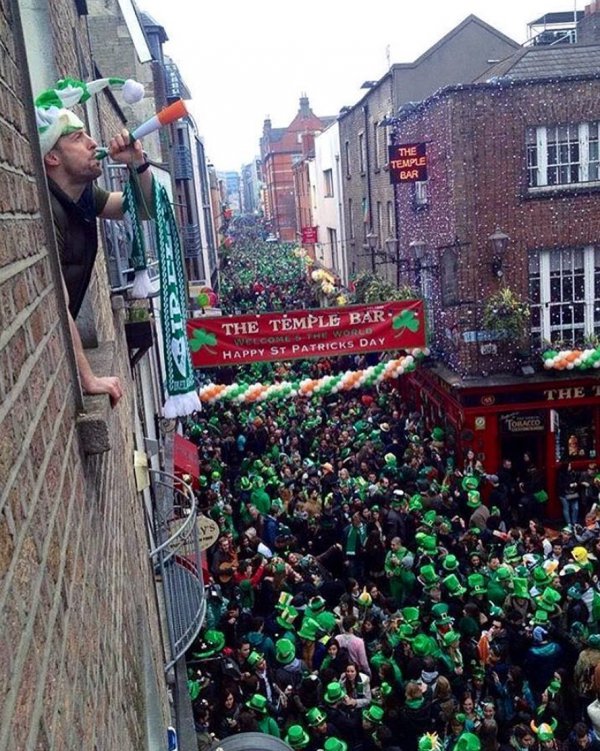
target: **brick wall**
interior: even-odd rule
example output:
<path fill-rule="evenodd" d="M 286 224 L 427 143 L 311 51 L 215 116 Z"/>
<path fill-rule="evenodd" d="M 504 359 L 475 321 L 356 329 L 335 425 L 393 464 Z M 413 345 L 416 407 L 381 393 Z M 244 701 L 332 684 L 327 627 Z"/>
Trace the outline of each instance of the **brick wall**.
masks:
<path fill-rule="evenodd" d="M 401 125 L 401 138 L 405 141 L 427 141 L 429 206 L 423 211 L 415 211 L 410 202 L 408 190 L 402 185 L 398 190 L 398 209 L 405 236 L 425 239 L 433 261 L 440 261 L 440 249 L 458 240 L 458 292 L 462 305 L 442 310 L 439 295 L 432 301 L 436 311 L 436 339 L 444 354 L 444 361 L 462 373 L 503 370 L 514 365 L 506 362 L 506 349 L 499 346 L 499 356 L 480 356 L 475 343 L 464 343 L 461 332 L 481 330 L 482 305 L 500 285 L 491 270 L 491 250 L 488 238 L 498 226 L 510 237 L 504 264 L 504 282 L 526 300 L 528 293 L 528 250 L 594 245 L 600 232 L 600 193 L 593 190 L 565 191 L 544 197 L 529 195 L 527 189 L 525 134 L 527 127 L 596 120 L 600 83 L 597 79 L 533 84 L 503 88 L 481 87 L 455 91 L 431 100 L 426 106 L 407 118 Z M 403 245 L 401 249 L 405 255 L 409 250 Z"/>
<path fill-rule="evenodd" d="M 3 241 L 0 245 L 0 670 L 3 689 L 0 704 L 0 749 L 128 749 L 138 751 L 146 746 L 139 622 L 149 622 L 157 648 L 156 618 L 140 497 L 135 492 L 132 469 L 133 387 L 119 326 L 116 330 L 118 363 L 128 395 L 108 419 L 113 451 L 90 460 L 84 456 L 76 428 L 76 395 L 66 354 L 70 340 L 59 313 L 62 303 L 56 293 L 51 261 L 54 250 L 44 224 L 45 187 L 22 103 L 31 97 L 22 75 L 26 72 L 13 35 L 16 24 L 8 0 L 0 0 L 0 88 L 3 104 L 0 122 L 0 218 Z M 54 31 L 64 57 L 58 64 L 64 73 L 73 61 L 72 28 L 80 25 L 69 2 L 57 10 Z M 104 293 L 105 308 L 99 315 L 113 319 Z M 116 328 L 106 323 L 100 328 L 108 333 Z"/>

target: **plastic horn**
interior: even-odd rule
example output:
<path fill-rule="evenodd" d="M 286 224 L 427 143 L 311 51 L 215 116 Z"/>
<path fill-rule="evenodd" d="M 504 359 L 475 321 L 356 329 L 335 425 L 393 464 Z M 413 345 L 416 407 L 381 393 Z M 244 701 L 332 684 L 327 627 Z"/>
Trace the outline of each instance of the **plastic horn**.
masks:
<path fill-rule="evenodd" d="M 180 99 L 165 108 L 139 126 L 131 132 L 131 142 L 144 137 L 153 132 L 189 114 L 184 101 Z M 98 147 L 96 151 L 96 159 L 100 160 L 105 158 L 109 153 L 107 147 Z"/>

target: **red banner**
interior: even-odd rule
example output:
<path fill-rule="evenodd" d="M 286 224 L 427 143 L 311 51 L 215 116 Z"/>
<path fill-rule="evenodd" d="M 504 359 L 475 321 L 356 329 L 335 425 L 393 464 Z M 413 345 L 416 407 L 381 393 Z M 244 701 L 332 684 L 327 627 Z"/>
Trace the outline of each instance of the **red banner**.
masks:
<path fill-rule="evenodd" d="M 405 349 L 422 348 L 426 346 L 424 313 L 422 300 L 410 300 L 373 304 L 264 314 L 191 319 L 186 324 L 193 366 L 197 368 L 214 367 L 265 361 L 279 361 Z"/>

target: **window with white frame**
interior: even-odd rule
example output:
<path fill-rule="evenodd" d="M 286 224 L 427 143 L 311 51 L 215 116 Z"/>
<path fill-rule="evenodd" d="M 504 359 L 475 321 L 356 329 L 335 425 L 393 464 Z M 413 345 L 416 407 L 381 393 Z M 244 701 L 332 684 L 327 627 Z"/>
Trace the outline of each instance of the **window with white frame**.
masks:
<path fill-rule="evenodd" d="M 328 169 L 323 171 L 324 184 L 325 192 L 325 197 L 334 197 L 333 169 Z"/>
<path fill-rule="evenodd" d="M 540 345 L 544 342 L 562 342 L 573 345 L 582 343 L 588 338 L 600 335 L 600 249 L 590 246 L 583 248 L 571 248 L 535 251 L 529 254 L 529 293 L 531 312 L 531 335 L 535 344 Z"/>
<path fill-rule="evenodd" d="M 382 204 L 379 200 L 376 204 L 376 219 L 377 223 L 376 228 L 380 246 L 383 241 L 383 231 L 384 227 L 383 222 L 383 208 Z"/>
<path fill-rule="evenodd" d="M 386 210 L 387 219 L 386 223 L 387 237 L 390 238 L 395 236 L 394 208 L 394 205 L 392 201 L 388 201 L 386 206 L 387 212 Z"/>
<path fill-rule="evenodd" d="M 366 157 L 365 144 L 365 140 L 364 133 L 359 133 L 358 136 L 359 158 L 359 171 L 363 174 L 365 171 Z"/>
<path fill-rule="evenodd" d="M 599 166 L 599 120 L 575 124 L 565 124 L 527 128 L 526 137 L 528 183 L 529 189 L 548 187 L 563 186 L 581 183 L 600 181 Z"/>

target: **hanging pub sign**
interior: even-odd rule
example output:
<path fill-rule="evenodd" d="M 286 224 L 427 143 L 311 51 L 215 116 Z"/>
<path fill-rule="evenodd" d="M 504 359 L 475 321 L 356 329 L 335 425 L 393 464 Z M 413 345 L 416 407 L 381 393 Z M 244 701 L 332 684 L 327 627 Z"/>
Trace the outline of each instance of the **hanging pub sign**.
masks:
<path fill-rule="evenodd" d="M 404 349 L 425 348 L 426 342 L 423 302 L 419 300 L 404 300 L 384 303 L 261 314 L 219 317 L 187 320 L 187 331 L 193 365 L 197 368 L 212 367 L 259 362 L 291 360 Z"/>
<path fill-rule="evenodd" d="M 318 242 L 318 226 L 306 226 L 301 228 L 301 238 L 302 244 L 314 244 Z"/>
<path fill-rule="evenodd" d="M 417 182 L 422 182 L 427 180 L 427 166 L 426 143 L 409 143 L 389 146 L 389 168 L 390 180 L 392 184 L 397 184 Z"/>

